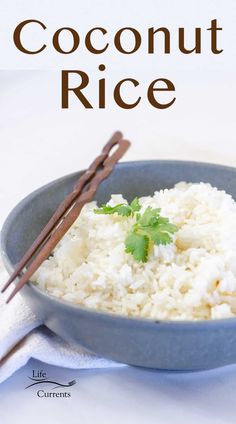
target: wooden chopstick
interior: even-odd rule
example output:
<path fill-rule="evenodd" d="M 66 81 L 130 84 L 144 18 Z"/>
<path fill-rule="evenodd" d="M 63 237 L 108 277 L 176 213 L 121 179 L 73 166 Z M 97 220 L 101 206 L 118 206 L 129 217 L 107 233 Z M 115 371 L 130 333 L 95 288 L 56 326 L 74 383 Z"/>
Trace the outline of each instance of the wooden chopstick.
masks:
<path fill-rule="evenodd" d="M 87 170 L 77 182 L 75 183 L 73 191 L 64 199 L 48 222 L 39 235 L 25 254 L 8 280 L 4 286 L 1 291 L 4 292 L 7 288 L 14 280 L 27 264 L 37 250 L 46 240 L 50 235 L 51 232 L 60 221 L 66 212 L 68 208 L 72 205 L 75 200 L 80 194 L 84 186 L 94 175 L 99 167 L 107 157 L 111 149 L 116 145 L 118 141 L 122 139 L 122 132 L 115 132 L 114 134 L 108 142 L 104 147 L 101 153 L 91 164 Z"/>
<path fill-rule="evenodd" d="M 115 165 L 124 154 L 130 146 L 130 142 L 122 139 L 122 134 L 117 131 L 104 147 L 101 154 L 93 162 L 88 169 L 76 183 L 72 192 L 65 198 L 32 245 L 28 250 L 3 288 L 2 293 L 6 289 L 23 270 L 34 254 L 39 252 L 25 272 L 20 278 L 15 288 L 7 300 L 7 304 L 30 278 L 42 263 L 47 258 L 54 248 L 78 217 L 83 206 L 88 202 L 92 200 L 97 190 L 100 183 L 109 176 Z M 110 157 L 109 154 L 112 148 L 117 145 L 117 149 Z M 39 250 L 42 245 L 44 246 Z"/>

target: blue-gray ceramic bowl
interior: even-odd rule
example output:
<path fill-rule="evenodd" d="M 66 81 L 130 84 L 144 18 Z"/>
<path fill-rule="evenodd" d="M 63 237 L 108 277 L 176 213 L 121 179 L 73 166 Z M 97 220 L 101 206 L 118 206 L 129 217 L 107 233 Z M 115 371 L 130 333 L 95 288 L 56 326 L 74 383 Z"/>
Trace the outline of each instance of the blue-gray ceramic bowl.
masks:
<path fill-rule="evenodd" d="M 22 289 L 22 294 L 38 317 L 44 321 L 45 325 L 63 338 L 78 344 L 97 354 L 120 362 L 138 366 L 172 370 L 200 370 L 222 366 L 236 362 L 236 318 L 208 321 L 188 321 L 182 322 L 176 321 L 159 321 L 137 318 L 130 318 L 107 313 L 99 312 L 58 299 L 48 294 L 30 282 Z M 122 193 L 129 201 L 135 196 L 152 195 L 155 190 L 172 187 L 175 183 L 182 180 L 192 182 L 209 182 L 220 189 L 224 189 L 236 199 L 236 168 L 196 162 L 161 161 L 146 161 L 130 162 L 118 164 L 112 174 L 100 187 L 96 197 L 100 203 L 108 200 L 111 193 Z M 15 207 L 8 217 L 3 227 L 1 237 L 1 245 L 3 260 L 10 274 L 15 266 L 66 194 L 70 191 L 81 173 L 79 172 L 64 177 L 52 182 L 30 194 Z"/>

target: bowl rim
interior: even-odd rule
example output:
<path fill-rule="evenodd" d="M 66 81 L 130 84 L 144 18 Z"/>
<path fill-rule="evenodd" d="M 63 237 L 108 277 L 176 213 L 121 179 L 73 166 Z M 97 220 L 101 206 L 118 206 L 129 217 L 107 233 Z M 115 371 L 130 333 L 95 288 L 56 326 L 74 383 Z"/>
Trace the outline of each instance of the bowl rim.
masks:
<path fill-rule="evenodd" d="M 133 323 L 148 326 L 158 325 L 170 327 L 179 327 L 187 329 L 194 327 L 195 328 L 222 327 L 235 325 L 236 321 L 236 317 L 204 320 L 163 320 L 152 318 L 144 318 L 137 316 L 129 316 L 105 311 L 101 311 L 81 305 L 59 298 L 40 288 L 30 280 L 26 285 L 34 292 L 38 295 L 43 298 L 49 299 L 55 306 L 59 304 L 62 307 L 76 311 L 83 314 L 111 320 Z M 7 254 L 6 243 L 7 234 L 16 215 L 24 208 L 28 201 L 48 188 L 54 185 L 71 178 L 76 175 L 82 174 L 86 170 L 79 170 L 62 176 L 53 180 L 34 190 L 17 203 L 10 212 L 3 223 L 0 236 L 0 249 L 3 262 L 6 268 L 9 273 L 13 272 L 14 267 Z M 153 159 L 151 160 L 145 160 L 123 161 L 118 163 L 115 167 L 132 166 L 145 165 L 157 163 L 158 164 L 162 163 L 175 165 L 188 164 L 196 166 L 205 166 L 213 168 L 219 168 L 235 172 L 236 174 L 236 167 L 220 164 L 206 162 L 196 161 L 169 159 Z"/>

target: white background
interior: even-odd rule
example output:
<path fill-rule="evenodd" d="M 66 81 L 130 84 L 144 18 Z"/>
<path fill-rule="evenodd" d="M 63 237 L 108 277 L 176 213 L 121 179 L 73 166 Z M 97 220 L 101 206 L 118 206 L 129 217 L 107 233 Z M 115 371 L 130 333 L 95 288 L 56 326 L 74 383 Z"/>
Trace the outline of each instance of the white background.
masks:
<path fill-rule="evenodd" d="M 1 209 L 0 226 L 13 205 L 35 188 L 57 177 L 86 167 L 115 129 L 120 129 L 132 142 L 132 147 L 125 160 L 163 158 L 174 158 L 209 161 L 235 165 L 235 106 L 236 84 L 235 77 L 236 59 L 235 55 L 236 35 L 235 23 L 236 15 L 236 4 L 234 0 L 216 1 L 159 0 L 133 1 L 65 1 L 27 0 L 15 1 L 1 0 L 0 11 L 0 202 Z M 107 419 L 128 422 L 132 418 L 141 423 L 158 421 L 158 413 L 160 422 L 196 422 L 235 423 L 236 408 L 234 398 L 236 382 L 235 367 L 208 373 L 172 375 L 165 373 L 132 369 L 122 370 L 81 372 L 82 380 L 76 389 L 76 395 L 71 401 L 71 417 L 66 401 L 55 401 L 54 407 L 40 400 L 40 406 L 47 409 L 49 421 L 58 408 L 62 417 L 66 410 L 70 419 L 77 414 L 78 421 L 90 422 L 97 416 L 97 422 Z M 62 110 L 60 106 L 61 69 L 78 69 L 86 71 L 90 77 L 90 84 L 86 94 L 94 105 L 94 110 L 85 110 L 78 101 L 72 101 L 70 110 Z M 176 101 L 171 108 L 163 111 L 152 108 L 145 98 L 147 87 L 152 80 L 165 76 L 174 82 L 176 89 Z M 48 48 L 40 55 L 26 56 L 16 50 L 12 41 L 13 30 L 20 21 L 31 18 L 38 19 L 47 24 L 47 31 L 30 31 L 24 36 L 29 46 L 36 47 L 44 40 Z M 34 407 L 38 407 L 22 389 L 29 367 L 14 376 L 0 388 L 2 407 L 22 399 L 32 406 L 17 406 L 23 411 L 28 413 L 28 422 L 35 419 Z M 112 99 L 112 90 L 119 79 L 132 77 L 138 80 L 142 102 L 137 108 L 128 111 L 117 108 Z M 114 48 L 112 42 L 115 31 L 125 26 L 132 26 L 140 31 L 143 41 L 142 48 L 133 55 L 121 55 Z M 73 55 L 61 55 L 53 50 L 51 43 L 52 34 L 61 26 L 71 26 L 77 30 L 81 38 L 81 45 Z M 96 56 L 86 52 L 83 42 L 84 34 L 94 26 L 102 26 L 107 29 L 110 46 L 105 54 Z M 171 55 L 163 55 L 161 47 L 154 55 L 147 55 L 147 28 L 165 26 L 171 31 Z M 178 51 L 177 27 L 186 27 L 186 47 L 192 48 L 194 27 L 202 27 L 202 55 L 183 55 Z M 100 63 L 106 64 L 107 96 L 107 107 L 104 111 L 97 108 L 97 83 L 101 76 L 97 68 Z M 223 30 L 218 34 L 219 48 L 225 49 L 221 55 L 211 54 L 209 28 L 211 19 L 216 19 Z M 14 410 L 8 415 L 4 414 L 4 424 L 13 420 Z"/>
<path fill-rule="evenodd" d="M 133 144 L 125 159 L 164 158 L 196 159 L 235 165 L 234 147 L 235 141 L 235 105 L 236 83 L 235 77 L 236 59 L 235 55 L 236 35 L 235 25 L 236 5 L 234 0 L 218 1 L 153 0 L 141 1 L 69 1 L 24 0 L 18 1 L 0 0 L 0 69 L 6 69 L 0 73 L 0 133 L 1 137 L 0 174 L 0 194 L 1 208 L 0 225 L 14 204 L 33 189 L 59 176 L 86 167 L 114 130 L 121 129 Z M 71 102 L 71 109 L 61 110 L 61 69 L 83 69 L 89 74 L 91 83 L 86 93 L 95 106 L 93 110 L 86 109 L 76 100 Z M 149 105 L 145 99 L 148 84 L 157 77 L 166 77 L 174 82 L 176 89 L 176 101 L 168 110 L 158 110 Z M 122 110 L 112 102 L 112 89 L 119 80 L 126 77 L 133 77 L 140 81 L 140 92 L 143 102 L 133 110 Z M 47 49 L 39 55 L 24 55 L 13 46 L 12 35 L 17 24 L 29 18 L 42 20 L 47 26 L 46 32 L 34 27 L 25 32 L 24 41 L 30 47 L 38 48 L 42 43 L 47 43 Z M 115 50 L 112 40 L 116 31 L 125 26 L 132 26 L 138 29 L 142 36 L 142 48 L 134 55 L 122 55 Z M 61 55 L 52 48 L 51 39 L 54 32 L 62 26 L 72 26 L 80 34 L 81 43 L 77 51 L 71 55 Z M 93 55 L 84 48 L 84 36 L 89 29 L 99 25 L 108 30 L 107 39 L 110 43 L 109 49 L 102 55 Z M 164 55 L 160 39 L 155 55 L 147 55 L 147 28 L 166 26 L 171 32 L 171 54 Z M 186 27 L 186 46 L 191 49 L 195 27 L 202 27 L 202 54 L 184 55 L 178 51 L 177 28 Z M 107 81 L 107 107 L 104 111 L 97 108 L 97 85 L 100 74 L 96 67 L 103 62 L 107 69 L 104 73 Z M 211 53 L 209 28 L 211 19 L 217 19 L 222 31 L 218 31 L 218 46 L 223 49 L 223 54 L 215 55 Z M 132 97 L 133 93 L 130 89 L 128 95 Z"/>
<path fill-rule="evenodd" d="M 11 424 L 15 422 L 21 424 L 38 424 L 54 422 L 61 424 L 68 422 L 72 424 L 84 423 L 109 424 L 132 424 L 235 424 L 236 365 L 206 372 L 184 373 L 164 372 L 131 367 L 118 369 L 94 370 L 74 370 L 55 367 L 47 365 L 35 360 L 31 360 L 28 365 L 16 373 L 13 377 L 2 383 L 0 387 L 1 405 L 0 415 L 2 424 Z M 32 376 L 32 369 L 46 371 L 49 377 L 63 383 L 76 379 L 77 384 L 70 389 L 71 398 L 37 398 L 35 387 L 25 390 L 24 389 L 29 383 L 28 376 Z M 45 391 L 50 391 L 50 386 L 43 385 Z"/>

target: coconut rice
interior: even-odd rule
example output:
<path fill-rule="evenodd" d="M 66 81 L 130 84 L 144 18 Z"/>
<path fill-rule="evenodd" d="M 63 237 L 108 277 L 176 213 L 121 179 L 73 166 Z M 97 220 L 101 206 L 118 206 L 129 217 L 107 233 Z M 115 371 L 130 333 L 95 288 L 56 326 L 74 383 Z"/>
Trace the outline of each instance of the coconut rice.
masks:
<path fill-rule="evenodd" d="M 124 217 L 117 215 L 95 215 L 96 201 L 85 205 L 79 217 L 54 250 L 53 255 L 41 265 L 32 278 L 40 287 L 58 298 L 101 311 L 105 311 L 125 315 L 164 320 L 205 320 L 232 317 L 236 315 L 236 203 L 230 195 L 204 183 L 195 184 L 180 182 L 172 188 L 155 192 L 153 196 L 139 198 L 143 212 L 148 206 L 161 209 L 161 215 L 169 218 L 178 228 L 171 244 L 151 247 L 147 263 L 136 262 L 131 254 L 125 253 L 124 240 L 134 221 L 133 217 Z M 125 201 L 121 195 L 112 195 L 109 204 L 114 205 Z"/>

